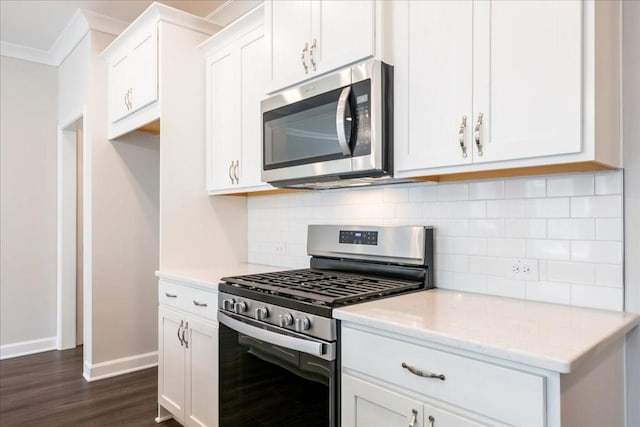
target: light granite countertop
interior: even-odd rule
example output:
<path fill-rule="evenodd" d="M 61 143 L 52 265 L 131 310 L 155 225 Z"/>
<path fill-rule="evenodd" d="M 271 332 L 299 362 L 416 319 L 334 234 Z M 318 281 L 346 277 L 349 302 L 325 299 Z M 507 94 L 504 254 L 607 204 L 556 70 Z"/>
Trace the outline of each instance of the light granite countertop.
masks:
<path fill-rule="evenodd" d="M 639 323 L 639 317 L 633 314 L 584 308 L 445 290 L 433 289 L 354 305 L 334 310 L 334 317 L 346 321 L 452 347 L 529 365 L 562 373 L 569 373 L 588 356 L 624 335 Z"/>
<path fill-rule="evenodd" d="M 177 281 L 197 287 L 201 288 L 217 290 L 221 278 L 225 277 L 250 274 L 254 274 L 284 270 L 288 268 L 275 266 L 257 264 L 239 263 L 212 268 L 200 269 L 178 269 L 162 270 L 156 271 L 156 276 L 161 279 Z"/>

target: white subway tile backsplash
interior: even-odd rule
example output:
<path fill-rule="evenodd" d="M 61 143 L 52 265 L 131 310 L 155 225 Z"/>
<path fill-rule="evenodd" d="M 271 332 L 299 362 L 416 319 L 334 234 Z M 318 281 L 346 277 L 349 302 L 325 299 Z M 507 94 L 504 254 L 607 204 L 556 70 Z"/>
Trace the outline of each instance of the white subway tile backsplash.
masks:
<path fill-rule="evenodd" d="M 547 225 L 547 230 L 548 238 L 553 239 L 594 239 L 595 233 L 595 224 L 593 219 L 549 219 Z"/>
<path fill-rule="evenodd" d="M 570 216 L 570 202 L 568 198 L 546 198 L 544 199 L 530 199 L 526 200 L 526 216 L 530 218 L 561 218 Z"/>
<path fill-rule="evenodd" d="M 537 177 L 527 177 L 529 178 L 511 179 L 505 181 L 505 198 L 537 198 L 546 196 L 546 179 Z"/>
<path fill-rule="evenodd" d="M 602 217 L 622 217 L 622 199 L 620 195 L 612 195 L 608 196 L 576 197 L 571 199 L 571 217 L 591 217 L 595 218 Z"/>
<path fill-rule="evenodd" d="M 577 196 L 594 195 L 594 178 L 593 174 L 581 174 L 579 175 L 567 175 L 547 178 L 547 197 L 568 196 Z"/>
<path fill-rule="evenodd" d="M 571 241 L 571 259 L 575 261 L 599 263 L 618 264 L 622 264 L 622 242 L 596 241 Z"/>
<path fill-rule="evenodd" d="M 424 182 L 377 187 L 309 192 L 247 198 L 248 244 L 247 258 L 249 262 L 299 268 L 309 266 L 306 251 L 307 225 L 313 223 L 376 225 L 434 225 L 435 282 L 438 287 L 560 303 L 622 309 L 623 268 L 622 263 L 623 222 L 622 217 L 622 171 L 603 172 L 438 184 Z M 524 276 L 513 272 L 511 267 L 519 261 L 537 266 L 535 274 Z"/>
<path fill-rule="evenodd" d="M 477 200 L 500 199 L 504 198 L 504 181 L 499 180 L 497 181 L 487 181 L 475 182 L 469 183 L 469 200 Z"/>
<path fill-rule="evenodd" d="M 608 172 L 595 175 L 595 195 L 622 194 L 623 182 L 623 176 L 622 171 L 617 171 L 613 172 Z"/>

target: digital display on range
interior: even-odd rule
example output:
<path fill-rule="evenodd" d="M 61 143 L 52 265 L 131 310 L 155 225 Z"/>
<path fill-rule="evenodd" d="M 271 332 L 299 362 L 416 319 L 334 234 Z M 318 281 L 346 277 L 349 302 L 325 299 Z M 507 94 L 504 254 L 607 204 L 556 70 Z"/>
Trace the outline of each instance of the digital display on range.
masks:
<path fill-rule="evenodd" d="M 378 245 L 378 231 L 349 231 L 341 230 L 339 237 L 339 243 L 348 244 Z"/>

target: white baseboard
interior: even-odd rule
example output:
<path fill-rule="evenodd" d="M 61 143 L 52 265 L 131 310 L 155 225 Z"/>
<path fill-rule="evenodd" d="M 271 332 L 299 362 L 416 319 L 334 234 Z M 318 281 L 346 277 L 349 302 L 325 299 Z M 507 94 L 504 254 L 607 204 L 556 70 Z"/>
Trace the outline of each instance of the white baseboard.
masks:
<path fill-rule="evenodd" d="M 56 336 L 53 337 L 19 342 L 0 346 L 0 360 L 33 354 L 57 349 L 56 348 Z"/>
<path fill-rule="evenodd" d="M 157 366 L 158 362 L 158 351 L 155 352 L 145 353 L 118 359 L 92 364 L 85 362 L 83 371 L 83 375 L 86 380 L 90 382 L 108 378 L 132 372 Z"/>

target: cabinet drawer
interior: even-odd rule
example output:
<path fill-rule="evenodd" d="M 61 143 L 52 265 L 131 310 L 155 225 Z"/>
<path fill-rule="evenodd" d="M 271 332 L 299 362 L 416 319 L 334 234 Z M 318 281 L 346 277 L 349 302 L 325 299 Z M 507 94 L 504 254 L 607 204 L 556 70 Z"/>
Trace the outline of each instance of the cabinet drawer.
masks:
<path fill-rule="evenodd" d="M 348 328 L 342 328 L 342 366 L 367 374 L 416 392 L 507 423 L 522 426 L 539 426 L 545 424 L 545 382 L 544 377 L 507 368 L 418 345 Z M 444 375 L 444 379 L 422 377 L 410 372 L 404 365 L 424 371 Z"/>
<path fill-rule="evenodd" d="M 159 300 L 160 304 L 164 304 L 205 318 L 210 320 L 217 321 L 217 292 L 213 291 L 207 291 L 186 286 L 176 283 L 159 280 Z"/>

